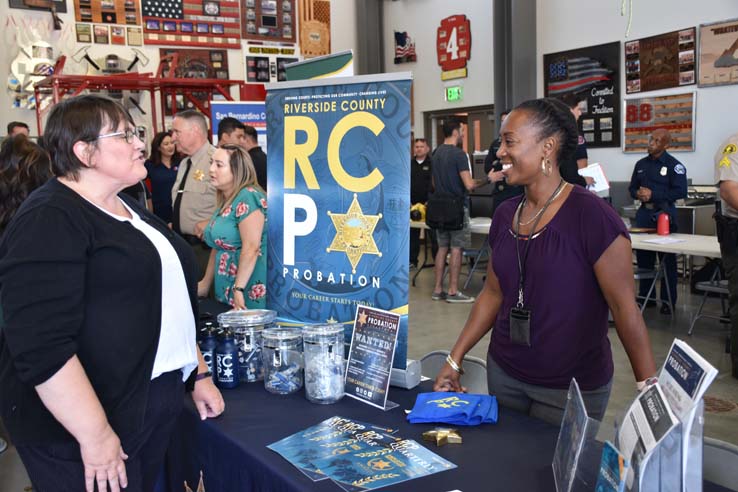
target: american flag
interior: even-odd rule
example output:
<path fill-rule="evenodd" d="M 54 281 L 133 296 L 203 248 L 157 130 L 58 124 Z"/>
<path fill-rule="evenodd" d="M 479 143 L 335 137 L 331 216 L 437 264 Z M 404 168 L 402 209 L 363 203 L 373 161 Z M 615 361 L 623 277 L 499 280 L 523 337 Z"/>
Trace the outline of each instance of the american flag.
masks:
<path fill-rule="evenodd" d="M 240 17 L 238 0 L 142 0 L 142 6 L 145 44 L 195 46 L 225 48 L 240 48 Z"/>
<path fill-rule="evenodd" d="M 611 80 L 612 70 L 606 67 L 598 60 L 586 57 L 577 57 L 575 58 L 565 58 L 557 60 L 549 64 L 548 69 L 549 74 L 548 94 L 552 96 L 570 92 L 579 92 L 584 89 L 605 81 Z"/>
<path fill-rule="evenodd" d="M 408 62 L 413 62 L 417 60 L 414 41 L 408 36 L 407 32 L 400 32 L 394 31 L 395 41 L 395 56 L 394 63 L 396 64 Z"/>

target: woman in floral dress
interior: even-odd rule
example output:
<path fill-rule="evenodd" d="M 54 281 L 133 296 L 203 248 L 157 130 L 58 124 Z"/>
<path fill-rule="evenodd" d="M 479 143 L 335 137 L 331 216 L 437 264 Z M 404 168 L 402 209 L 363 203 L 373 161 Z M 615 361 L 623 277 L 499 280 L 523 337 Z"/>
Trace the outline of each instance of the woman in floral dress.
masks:
<path fill-rule="evenodd" d="M 266 254 L 267 242 L 266 229 L 267 207 L 265 194 L 258 184 L 252 161 L 245 149 L 235 145 L 225 145 L 214 152 L 209 170 L 211 182 L 217 190 L 218 208 L 205 229 L 204 240 L 212 249 L 206 273 L 198 285 L 198 295 L 206 296 L 213 281 L 216 300 L 239 309 L 258 309 L 266 307 Z"/>

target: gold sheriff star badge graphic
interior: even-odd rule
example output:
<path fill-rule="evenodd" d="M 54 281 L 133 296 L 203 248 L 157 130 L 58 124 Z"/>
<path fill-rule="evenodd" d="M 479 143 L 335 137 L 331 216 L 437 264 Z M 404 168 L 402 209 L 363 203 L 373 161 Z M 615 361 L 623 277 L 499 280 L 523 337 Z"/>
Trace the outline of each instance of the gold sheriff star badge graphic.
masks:
<path fill-rule="evenodd" d="M 328 212 L 336 229 L 336 234 L 331 244 L 327 249 L 328 252 L 345 252 L 352 266 L 352 273 L 356 273 L 356 267 L 364 254 L 372 254 L 382 256 L 378 249 L 373 237 L 374 230 L 382 214 L 374 215 L 364 215 L 355 193 L 348 211 L 344 214 Z"/>

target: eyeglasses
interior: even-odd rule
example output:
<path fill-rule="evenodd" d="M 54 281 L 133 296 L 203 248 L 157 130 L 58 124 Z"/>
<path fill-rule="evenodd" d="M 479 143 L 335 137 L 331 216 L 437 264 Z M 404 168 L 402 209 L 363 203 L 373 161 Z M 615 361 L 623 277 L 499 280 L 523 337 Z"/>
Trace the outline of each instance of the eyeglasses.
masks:
<path fill-rule="evenodd" d="M 123 137 L 129 145 L 130 144 L 134 143 L 134 136 L 143 142 L 146 142 L 146 128 L 141 126 L 132 129 L 128 129 L 124 131 L 117 132 L 106 134 L 100 135 L 96 138 L 99 139 L 113 137 Z"/>

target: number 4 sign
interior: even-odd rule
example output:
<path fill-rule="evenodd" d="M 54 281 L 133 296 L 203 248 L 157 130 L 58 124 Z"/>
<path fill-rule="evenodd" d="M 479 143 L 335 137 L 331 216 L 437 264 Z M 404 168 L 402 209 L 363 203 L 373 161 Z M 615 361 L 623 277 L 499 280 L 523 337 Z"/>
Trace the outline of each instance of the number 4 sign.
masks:
<path fill-rule="evenodd" d="M 448 17 L 442 20 L 437 30 L 437 53 L 438 63 L 442 69 L 442 80 L 447 80 L 467 77 L 467 71 L 466 65 L 471 56 L 471 41 L 470 20 L 464 15 L 460 14 Z"/>

